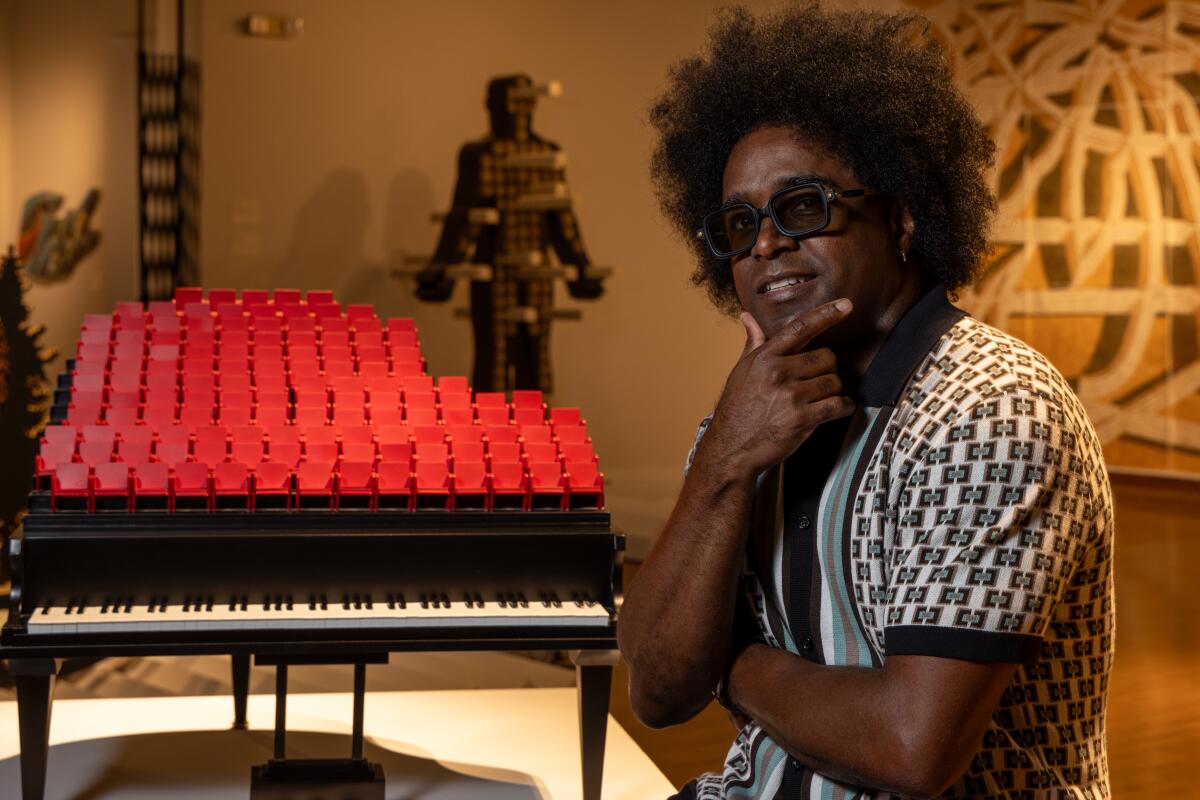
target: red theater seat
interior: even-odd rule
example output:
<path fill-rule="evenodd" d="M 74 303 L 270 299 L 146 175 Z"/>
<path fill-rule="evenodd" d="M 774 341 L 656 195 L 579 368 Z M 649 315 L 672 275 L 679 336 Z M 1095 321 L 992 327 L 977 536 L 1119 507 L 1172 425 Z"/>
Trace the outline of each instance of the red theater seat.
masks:
<path fill-rule="evenodd" d="M 376 456 L 376 449 L 373 442 L 359 443 L 350 442 L 342 444 L 341 460 L 348 462 L 357 462 L 374 463 Z"/>
<path fill-rule="evenodd" d="M 517 428 L 513 426 L 501 425 L 503 426 L 485 426 L 485 436 L 488 443 L 511 443 L 516 444 L 519 440 L 519 432 Z"/>
<path fill-rule="evenodd" d="M 445 428 L 447 437 L 453 442 L 482 442 L 484 437 L 484 431 L 482 426 L 474 425 L 448 425 Z"/>
<path fill-rule="evenodd" d="M 564 459 L 568 465 L 575 464 L 590 463 L 596 461 L 595 454 L 591 443 L 560 443 L 560 449 Z"/>
<path fill-rule="evenodd" d="M 174 508 L 178 511 L 194 510 L 199 511 L 208 511 L 212 510 L 209 466 L 207 464 L 187 462 L 175 464 L 172 469 L 171 486 Z"/>
<path fill-rule="evenodd" d="M 47 444 L 70 444 L 73 449 L 78 436 L 78 431 L 74 426 L 67 424 L 50 424 L 43 430 L 42 441 Z"/>
<path fill-rule="evenodd" d="M 419 510 L 453 510 L 453 495 L 450 475 L 446 462 L 428 461 L 417 460 L 415 471 L 415 507 Z"/>
<path fill-rule="evenodd" d="M 338 469 L 337 494 L 337 509 L 350 509 L 369 510 L 374 508 L 375 484 L 373 465 L 370 461 L 346 461 L 341 463 Z"/>
<path fill-rule="evenodd" d="M 73 441 L 69 442 L 48 443 L 41 446 L 35 461 L 35 468 L 39 489 L 50 489 L 53 475 L 59 465 L 73 463 L 76 445 Z"/>
<path fill-rule="evenodd" d="M 475 460 L 461 459 L 456 457 L 453 478 L 454 499 L 453 503 L 455 510 L 486 510 L 491 507 L 488 502 L 489 490 L 486 467 L 482 459 Z"/>
<path fill-rule="evenodd" d="M 544 411 L 540 408 L 514 408 L 512 413 L 514 423 L 521 427 L 545 427 L 545 420 Z"/>
<path fill-rule="evenodd" d="M 417 462 L 436 463 L 446 464 L 449 456 L 448 446 L 444 443 L 422 443 L 418 442 L 415 447 L 415 453 Z"/>
<path fill-rule="evenodd" d="M 332 462 L 301 463 L 296 472 L 297 500 L 298 508 L 312 510 L 331 510 L 334 506 L 334 476 L 332 470 Z"/>
<path fill-rule="evenodd" d="M 472 441 L 455 441 L 451 446 L 451 451 L 456 467 L 459 462 L 476 462 L 483 463 L 485 459 L 485 445 L 480 441 L 470 442 Z"/>
<path fill-rule="evenodd" d="M 136 425 L 140 420 L 138 407 L 124 407 L 122 408 L 108 408 L 104 414 L 104 421 L 110 425 L 122 427 Z"/>
<path fill-rule="evenodd" d="M 477 416 L 480 424 L 486 427 L 502 426 L 506 426 L 510 420 L 510 412 L 507 406 L 502 407 L 484 406 L 477 406 Z"/>
<path fill-rule="evenodd" d="M 569 463 L 567 471 L 568 507 L 572 509 L 591 508 L 604 508 L 603 477 L 594 461 L 593 462 Z"/>
<path fill-rule="evenodd" d="M 406 424 L 413 426 L 424 426 L 437 425 L 439 418 L 437 408 L 410 407 L 405 408 L 405 414 Z"/>
<path fill-rule="evenodd" d="M 524 425 L 518 426 L 521 439 L 527 444 L 532 443 L 550 443 L 552 440 L 552 430 L 549 426 L 538 424 L 532 425 Z"/>
<path fill-rule="evenodd" d="M 141 465 L 151 461 L 152 440 L 145 439 L 122 441 L 117 445 L 117 454 L 121 462 L 131 465 Z"/>
<path fill-rule="evenodd" d="M 591 443 L 591 439 L 588 436 L 586 427 L 581 426 L 554 427 L 554 437 L 558 439 L 560 445 L 571 443 Z"/>
<path fill-rule="evenodd" d="M 170 509 L 170 477 L 168 465 L 160 463 L 139 464 L 133 471 L 133 489 L 132 506 L 135 511 L 165 511 Z"/>
<path fill-rule="evenodd" d="M 337 461 L 339 457 L 339 451 L 338 446 L 335 442 L 331 443 L 317 442 L 310 442 L 305 444 L 303 460 L 307 462 L 332 463 Z"/>
<path fill-rule="evenodd" d="M 114 442 L 103 441 L 83 441 L 78 446 L 78 458 L 80 462 L 91 467 L 112 461 L 114 452 Z"/>
<path fill-rule="evenodd" d="M 497 462 L 506 463 L 518 463 L 522 462 L 521 444 L 515 442 L 490 442 L 487 447 L 487 452 L 493 463 Z"/>
<path fill-rule="evenodd" d="M 412 475 L 409 462 L 398 462 L 382 461 L 377 468 L 377 510 L 410 510 L 412 506 Z"/>
<path fill-rule="evenodd" d="M 515 408 L 536 408 L 540 409 L 544 408 L 543 401 L 543 392 L 536 390 L 514 390 L 512 394 L 512 403 Z"/>
<path fill-rule="evenodd" d="M 543 463 L 529 462 L 529 466 L 531 498 L 531 508 L 538 509 L 562 509 L 565 504 L 565 481 L 562 465 L 558 462 Z"/>
<path fill-rule="evenodd" d="M 524 467 L 521 463 L 497 462 L 494 457 L 491 467 L 491 505 L 494 510 L 526 510 L 528 506 L 528 492 L 529 486 Z"/>
<path fill-rule="evenodd" d="M 395 426 L 382 426 L 375 429 L 377 439 L 380 444 L 389 443 L 407 443 L 411 441 L 412 437 L 412 429 L 406 425 L 397 425 Z"/>
<path fill-rule="evenodd" d="M 213 486 L 213 506 L 215 510 L 251 510 L 251 474 L 246 464 L 237 462 L 217 463 L 213 468 L 212 476 Z"/>
<path fill-rule="evenodd" d="M 94 470 L 93 507 L 95 511 L 127 511 L 131 510 L 130 495 L 130 466 L 124 463 L 107 463 L 98 465 Z"/>
<path fill-rule="evenodd" d="M 60 463 L 55 469 L 52 478 L 51 492 L 52 498 L 52 509 L 56 511 L 92 511 L 91 498 L 91 474 L 88 465 L 81 463 Z"/>
<path fill-rule="evenodd" d="M 411 463 L 413 456 L 413 445 L 406 441 L 404 442 L 381 442 L 379 446 L 379 459 L 386 462 L 407 463 Z"/>
<path fill-rule="evenodd" d="M 253 473 L 254 497 L 254 510 L 284 510 L 289 509 L 292 478 L 291 465 L 274 461 L 263 461 L 256 465 Z"/>
<path fill-rule="evenodd" d="M 472 425 L 475 421 L 475 409 L 469 405 L 461 408 L 457 408 L 451 407 L 442 409 L 442 417 L 444 424 L 448 426 L 453 425 L 457 426 L 468 425 Z"/>
<path fill-rule="evenodd" d="M 547 463 L 559 461 L 559 454 L 557 446 L 552 443 L 526 443 L 524 446 L 525 457 L 527 463 Z"/>
<path fill-rule="evenodd" d="M 434 425 L 420 425 L 413 428 L 413 437 L 416 444 L 440 444 L 446 442 L 446 432 L 444 426 Z"/>
<path fill-rule="evenodd" d="M 372 426 L 377 428 L 387 426 L 397 426 L 403 424 L 403 412 L 401 408 L 376 408 L 373 404 L 369 412 L 369 420 Z"/>

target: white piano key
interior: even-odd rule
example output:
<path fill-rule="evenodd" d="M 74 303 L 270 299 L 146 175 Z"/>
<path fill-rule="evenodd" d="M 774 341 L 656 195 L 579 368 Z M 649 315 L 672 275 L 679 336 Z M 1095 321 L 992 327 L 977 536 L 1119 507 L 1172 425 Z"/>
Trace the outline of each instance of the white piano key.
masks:
<path fill-rule="evenodd" d="M 210 632 L 267 629 L 296 631 L 311 630 L 389 629 L 398 630 L 433 630 L 441 628 L 519 628 L 604 627 L 610 623 L 608 611 L 600 604 L 578 605 L 572 602 L 547 606 L 536 600 L 523 607 L 502 606 L 494 601 L 487 601 L 482 609 L 458 600 L 423 608 L 420 602 L 409 601 L 404 608 L 388 608 L 387 600 L 346 608 L 342 602 L 327 602 L 327 608 L 310 608 L 307 599 L 294 599 L 291 609 L 248 602 L 244 611 L 239 604 L 231 612 L 228 601 L 214 599 L 211 609 L 196 610 L 175 604 L 151 611 L 144 602 L 130 610 L 102 611 L 101 606 L 87 606 L 81 613 L 77 608 L 53 607 L 37 611 L 28 622 L 29 633 L 43 635 L 137 632 Z"/>

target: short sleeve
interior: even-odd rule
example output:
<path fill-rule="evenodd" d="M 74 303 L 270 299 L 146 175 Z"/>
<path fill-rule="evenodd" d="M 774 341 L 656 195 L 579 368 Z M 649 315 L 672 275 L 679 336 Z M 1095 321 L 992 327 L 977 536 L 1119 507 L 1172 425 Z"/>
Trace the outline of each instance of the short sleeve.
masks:
<path fill-rule="evenodd" d="M 1019 390 L 993 396 L 918 437 L 905 464 L 889 564 L 884 638 L 887 655 L 925 655 L 995 662 L 1030 663 L 1040 655 L 1042 636 L 1085 551 L 1092 475 L 1083 469 L 1079 451 L 1086 421 L 1064 411 L 1061 398 Z"/>

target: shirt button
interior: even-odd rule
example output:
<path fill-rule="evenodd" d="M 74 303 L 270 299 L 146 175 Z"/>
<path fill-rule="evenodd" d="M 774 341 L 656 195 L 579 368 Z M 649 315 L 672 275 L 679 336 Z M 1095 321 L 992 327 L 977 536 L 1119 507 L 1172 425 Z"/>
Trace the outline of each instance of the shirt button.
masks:
<path fill-rule="evenodd" d="M 799 771 L 803 769 L 801 762 L 797 759 L 793 758 L 791 760 L 791 765 L 795 771 Z"/>
<path fill-rule="evenodd" d="M 811 524 L 810 518 L 805 514 L 800 514 L 797 519 L 797 524 L 800 529 L 808 529 Z"/>
<path fill-rule="evenodd" d="M 801 648 L 806 651 L 812 651 L 814 647 L 813 639 L 809 636 L 805 636 L 802 640 L 801 644 Z"/>

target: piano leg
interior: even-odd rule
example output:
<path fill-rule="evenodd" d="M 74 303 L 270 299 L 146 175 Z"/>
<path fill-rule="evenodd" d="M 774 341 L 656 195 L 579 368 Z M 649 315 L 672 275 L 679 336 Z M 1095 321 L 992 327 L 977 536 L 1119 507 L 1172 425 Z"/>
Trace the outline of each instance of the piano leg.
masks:
<path fill-rule="evenodd" d="M 250 654 L 242 655 L 236 654 L 231 657 L 232 681 L 234 708 L 234 714 L 233 729 L 247 729 L 247 705 L 250 665 Z"/>
<path fill-rule="evenodd" d="M 618 651 L 592 651 L 582 650 L 571 653 L 577 669 L 577 678 L 581 752 L 583 800 L 600 800 L 602 784 L 609 700 L 613 667 L 619 658 Z"/>
<path fill-rule="evenodd" d="M 15 659 L 9 662 L 9 670 L 15 681 L 18 706 L 21 774 L 23 800 L 43 800 L 46 780 L 48 756 L 48 737 L 50 725 L 53 684 L 58 665 L 53 659 Z"/>

